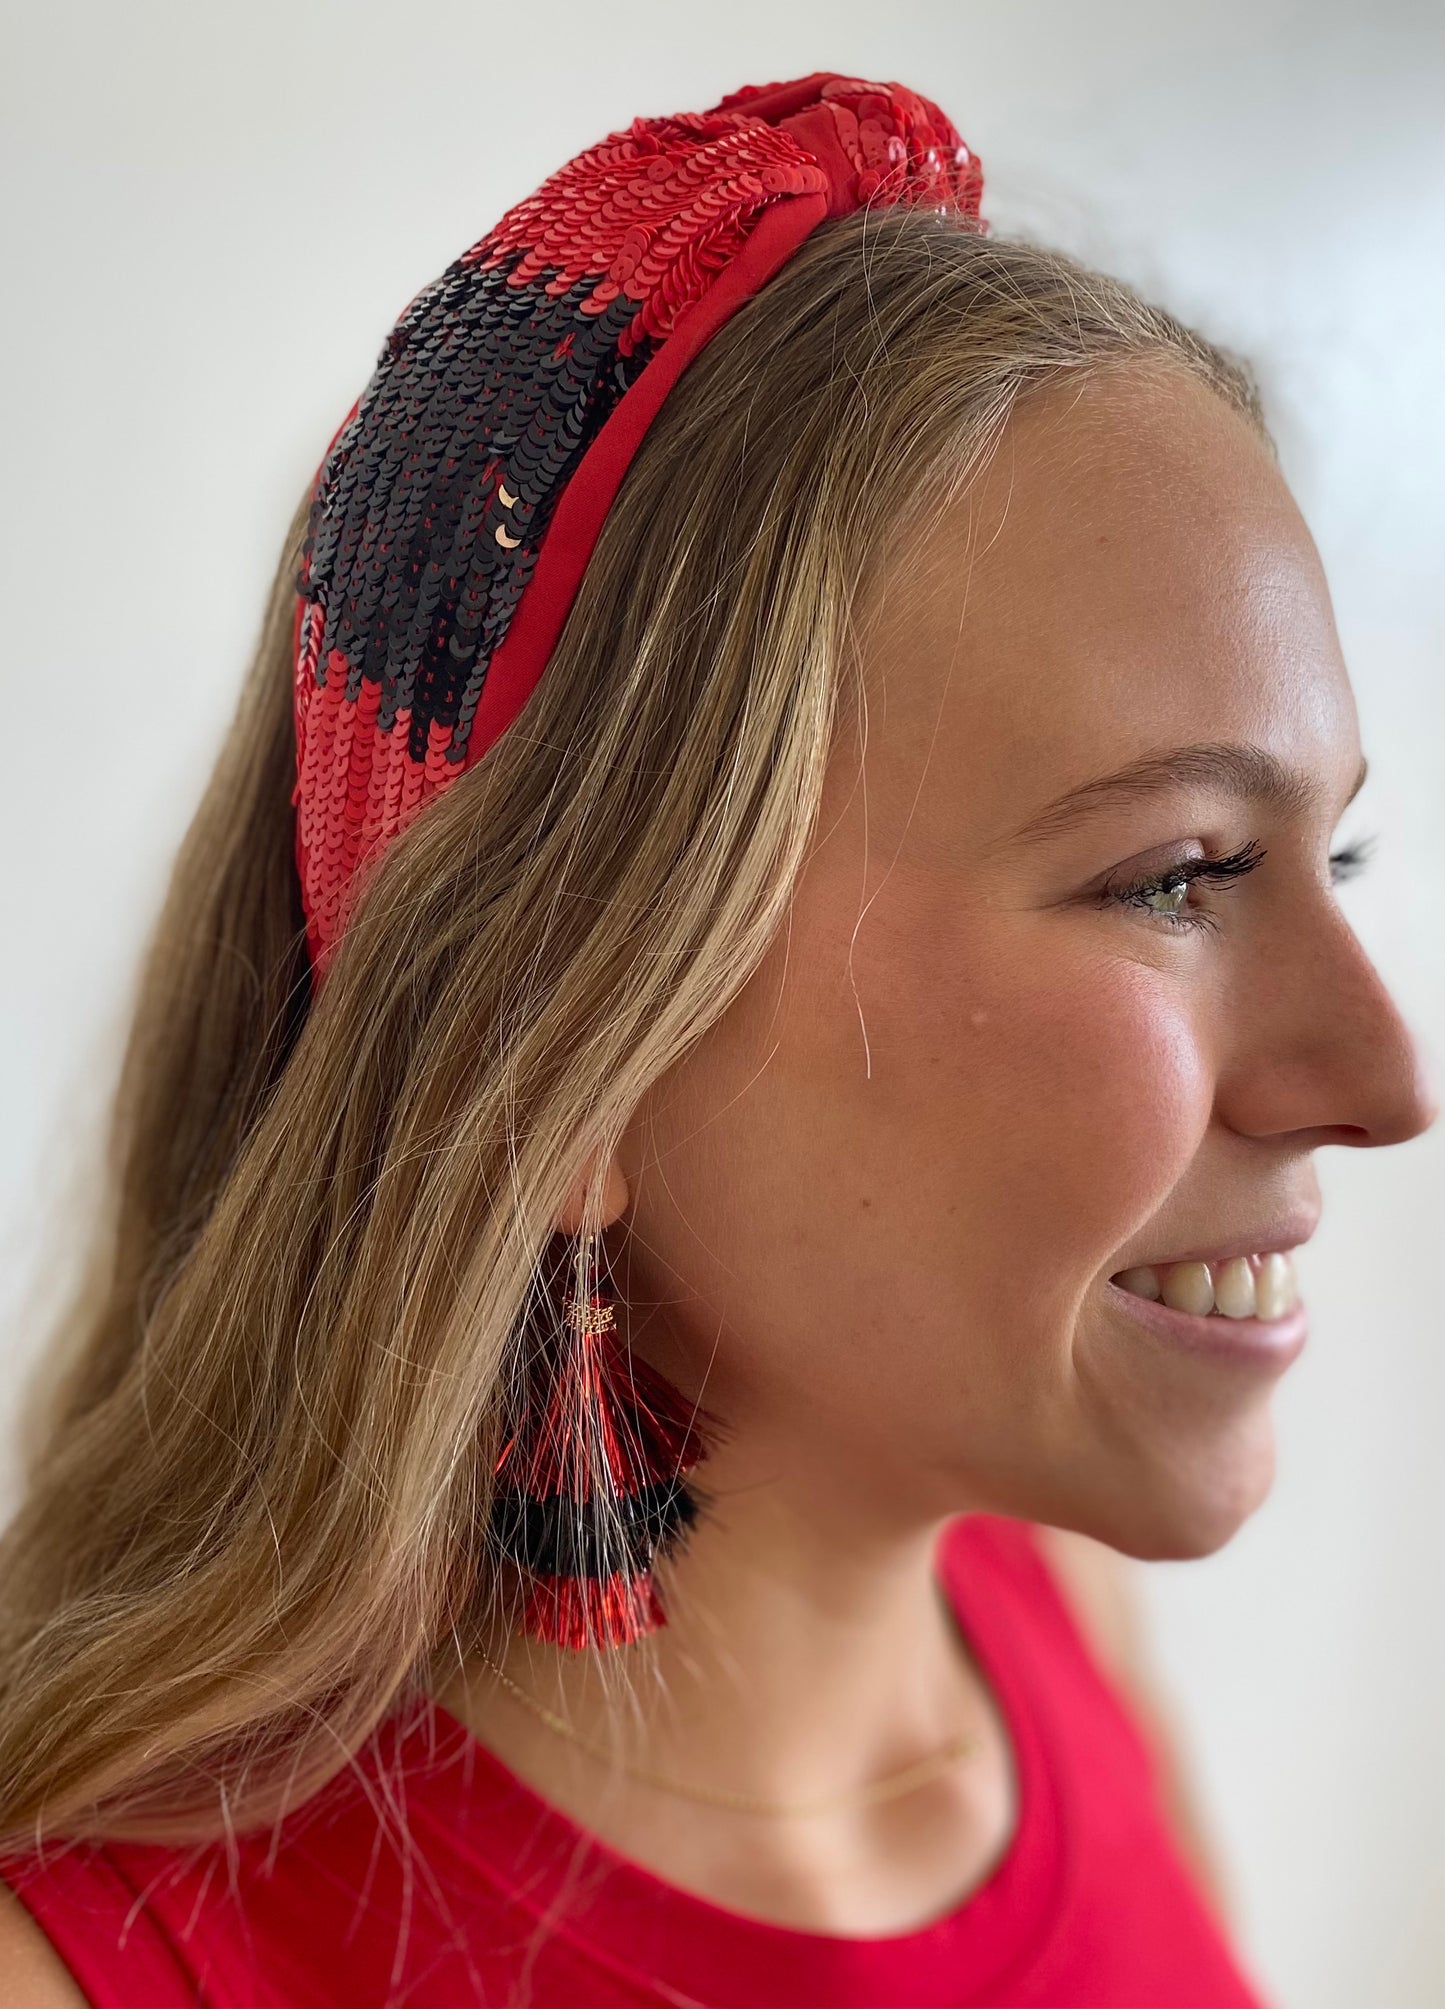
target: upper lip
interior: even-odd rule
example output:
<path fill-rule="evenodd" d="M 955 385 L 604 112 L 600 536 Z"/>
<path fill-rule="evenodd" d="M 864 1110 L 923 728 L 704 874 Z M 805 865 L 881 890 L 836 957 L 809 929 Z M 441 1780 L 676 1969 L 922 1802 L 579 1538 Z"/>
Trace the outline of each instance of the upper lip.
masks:
<path fill-rule="evenodd" d="M 1116 1275 L 1129 1268 L 1166 1266 L 1184 1261 L 1222 1262 L 1232 1258 L 1291 1249 L 1309 1240 L 1318 1226 L 1321 1210 L 1315 1208 L 1293 1210 L 1232 1236 L 1162 1256 L 1139 1256 L 1119 1265 L 1109 1274 Z"/>

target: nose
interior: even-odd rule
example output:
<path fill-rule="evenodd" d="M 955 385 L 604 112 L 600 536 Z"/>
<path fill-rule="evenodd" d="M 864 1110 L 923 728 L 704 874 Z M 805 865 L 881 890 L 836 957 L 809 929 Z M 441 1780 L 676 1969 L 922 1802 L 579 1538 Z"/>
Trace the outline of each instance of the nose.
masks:
<path fill-rule="evenodd" d="M 1316 927 L 1297 933 L 1263 982 L 1251 983 L 1249 996 L 1236 1002 L 1237 1026 L 1246 1028 L 1246 1064 L 1231 1069 L 1220 1090 L 1228 1101 L 1222 1113 L 1239 1130 L 1256 1135 L 1309 1132 L 1310 1145 L 1332 1143 L 1363 1147 L 1403 1143 L 1431 1128 L 1441 1112 L 1438 1078 L 1403 1017 L 1393 997 L 1335 899 L 1325 897 Z"/>

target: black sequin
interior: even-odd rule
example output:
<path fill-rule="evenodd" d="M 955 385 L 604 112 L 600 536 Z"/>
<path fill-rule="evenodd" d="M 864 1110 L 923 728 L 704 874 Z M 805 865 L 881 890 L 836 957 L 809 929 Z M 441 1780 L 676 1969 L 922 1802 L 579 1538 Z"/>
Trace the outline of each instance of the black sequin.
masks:
<path fill-rule="evenodd" d="M 561 492 L 601 427 L 655 351 L 647 339 L 622 355 L 618 341 L 637 305 L 621 294 L 596 314 L 580 311 L 597 284 L 590 276 L 555 294 L 544 290 L 552 271 L 517 287 L 507 283 L 522 254 L 514 253 L 488 268 L 471 258 L 459 259 L 413 301 L 382 345 L 373 377 L 318 474 L 297 586 L 301 597 L 322 607 L 326 624 L 315 676 L 323 683 L 329 651 L 341 650 L 350 668 L 345 695 L 354 700 L 364 679 L 381 685 L 377 728 L 389 732 L 398 712 L 410 706 L 409 755 L 424 760 L 432 721 L 454 727 L 446 760 L 461 763 L 491 657 L 504 639 Z"/>

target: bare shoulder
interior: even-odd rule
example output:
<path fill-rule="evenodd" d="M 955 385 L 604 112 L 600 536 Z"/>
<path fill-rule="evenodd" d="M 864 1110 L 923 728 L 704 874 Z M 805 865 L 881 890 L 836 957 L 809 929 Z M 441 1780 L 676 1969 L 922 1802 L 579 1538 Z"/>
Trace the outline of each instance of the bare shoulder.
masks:
<path fill-rule="evenodd" d="M 1130 1687 L 1155 1685 L 1136 1560 L 1093 1538 L 1072 1530 L 1035 1522 L 1036 1533 L 1077 1621 L 1108 1670 Z"/>
<path fill-rule="evenodd" d="M 0 1880 L 0 2009 L 89 2009 L 88 2000 L 34 1918 L 7 1884 Z"/>
<path fill-rule="evenodd" d="M 1211 1827 L 1187 1743 L 1182 1713 L 1154 1658 L 1140 1582 L 1143 1565 L 1111 1547 L 1075 1531 L 1034 1522 L 1041 1547 L 1065 1599 L 1101 1665 L 1132 1704 L 1136 1721 L 1157 1760 L 1166 1813 L 1181 1845 L 1223 1921 L 1231 1921 L 1238 1909 L 1221 1846 Z"/>

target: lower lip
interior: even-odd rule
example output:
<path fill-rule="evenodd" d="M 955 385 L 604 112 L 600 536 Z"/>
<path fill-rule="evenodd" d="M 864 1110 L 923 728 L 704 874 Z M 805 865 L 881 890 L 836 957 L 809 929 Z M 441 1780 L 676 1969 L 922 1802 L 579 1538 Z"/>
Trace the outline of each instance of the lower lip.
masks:
<path fill-rule="evenodd" d="M 1255 1318 L 1235 1319 L 1217 1313 L 1200 1316 L 1175 1309 L 1160 1301 L 1141 1298 L 1109 1281 L 1107 1289 L 1123 1314 L 1183 1351 L 1222 1365 L 1280 1373 L 1297 1358 L 1306 1343 L 1308 1328 L 1306 1308 L 1301 1301 L 1279 1318 L 1266 1321 Z"/>

